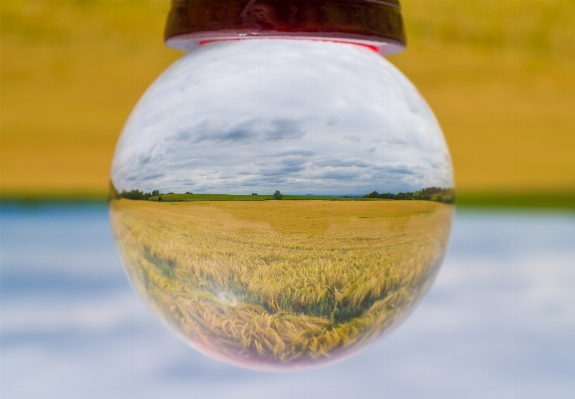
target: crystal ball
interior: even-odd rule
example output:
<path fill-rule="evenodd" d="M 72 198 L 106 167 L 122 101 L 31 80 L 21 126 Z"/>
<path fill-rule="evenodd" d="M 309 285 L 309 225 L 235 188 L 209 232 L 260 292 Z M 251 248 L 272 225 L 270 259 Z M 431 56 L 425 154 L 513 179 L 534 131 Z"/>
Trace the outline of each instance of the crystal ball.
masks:
<path fill-rule="evenodd" d="M 449 150 L 435 117 L 414 86 L 392 64 L 365 46 L 324 41 L 271 39 L 213 42 L 185 55 L 154 82 L 133 110 L 118 142 L 111 173 L 109 209 L 114 236 L 132 284 L 160 318 L 188 344 L 207 355 L 244 367 L 262 370 L 295 370 L 331 363 L 353 355 L 396 326 L 423 296 L 438 270 L 446 249 L 454 210 L 454 184 Z"/>

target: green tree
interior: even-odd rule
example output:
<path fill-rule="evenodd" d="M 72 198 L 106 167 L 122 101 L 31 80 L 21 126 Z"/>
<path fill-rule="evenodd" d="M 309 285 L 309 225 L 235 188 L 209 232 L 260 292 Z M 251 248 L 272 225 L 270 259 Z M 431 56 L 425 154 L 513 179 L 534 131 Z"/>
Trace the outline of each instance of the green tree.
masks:
<path fill-rule="evenodd" d="M 276 200 L 282 200 L 283 198 L 283 194 L 278 190 L 277 189 L 273 195 L 273 199 Z"/>

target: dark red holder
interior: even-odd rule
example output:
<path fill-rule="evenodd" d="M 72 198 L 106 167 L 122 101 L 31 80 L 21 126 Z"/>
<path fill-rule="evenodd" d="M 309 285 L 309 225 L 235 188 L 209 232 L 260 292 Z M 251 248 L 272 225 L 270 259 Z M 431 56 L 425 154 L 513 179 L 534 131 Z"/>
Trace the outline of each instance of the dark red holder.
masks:
<path fill-rule="evenodd" d="M 361 44 L 377 49 L 383 56 L 403 51 L 406 42 L 399 0 L 172 0 L 172 7 L 169 13 L 165 31 L 165 39 L 168 46 L 181 50 L 188 51 L 205 42 L 229 40 L 265 38 L 282 38 L 339 41 Z"/>

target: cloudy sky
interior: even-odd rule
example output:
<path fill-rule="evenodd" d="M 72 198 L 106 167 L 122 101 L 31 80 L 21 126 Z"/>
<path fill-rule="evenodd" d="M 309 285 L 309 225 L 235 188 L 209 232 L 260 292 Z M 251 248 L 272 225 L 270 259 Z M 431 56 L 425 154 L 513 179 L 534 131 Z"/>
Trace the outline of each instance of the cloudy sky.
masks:
<path fill-rule="evenodd" d="M 288 194 L 365 194 L 374 190 L 381 192 L 411 191 L 431 186 L 452 187 L 453 181 L 449 153 L 441 131 L 432 113 L 413 85 L 391 64 L 370 50 L 352 45 L 323 42 L 276 40 L 255 40 L 211 44 L 184 56 L 159 78 L 145 94 L 128 121 L 118 144 L 112 169 L 112 178 L 117 188 L 202 193 L 270 193 L 278 189 Z"/>
<path fill-rule="evenodd" d="M 570 212 L 542 214 L 458 211 L 455 221 L 451 247 L 435 284 L 414 313 L 392 333 L 355 357 L 329 367 L 297 373 L 273 374 L 239 369 L 208 358 L 188 347 L 158 321 L 129 285 L 113 244 L 106 206 L 39 206 L 33 208 L 0 206 L 0 248 L 2 268 L 0 344 L 0 396 L 4 399 L 117 399 L 196 398 L 275 399 L 339 397 L 401 399 L 513 399 L 574 399 L 575 341 L 575 218 Z"/>

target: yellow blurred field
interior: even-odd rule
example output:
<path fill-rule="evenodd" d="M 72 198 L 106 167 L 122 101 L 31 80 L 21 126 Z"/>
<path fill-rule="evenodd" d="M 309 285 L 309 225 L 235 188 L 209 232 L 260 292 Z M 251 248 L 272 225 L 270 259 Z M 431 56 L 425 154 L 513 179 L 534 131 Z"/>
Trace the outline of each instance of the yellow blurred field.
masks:
<path fill-rule="evenodd" d="M 433 108 L 446 134 L 453 157 L 457 186 L 460 192 L 497 191 L 575 191 L 575 51 L 575 2 L 567 0 L 512 1 L 402 0 L 409 41 L 407 52 L 390 58 L 416 85 Z M 2 196 L 37 195 L 105 195 L 110 165 L 116 140 L 129 113 L 143 91 L 180 53 L 165 47 L 162 42 L 163 23 L 169 6 L 169 0 L 115 1 L 60 1 L 13 0 L 1 2 L 0 113 L 0 192 Z"/>
<path fill-rule="evenodd" d="M 453 215 L 453 206 L 429 201 L 221 201 L 169 202 L 122 200 L 112 200 L 110 208 L 113 230 L 129 274 L 135 286 L 161 317 L 192 345 L 203 351 L 256 367 L 281 367 L 291 364 L 302 365 L 311 360 L 330 361 L 357 349 L 359 345 L 378 336 L 399 320 L 426 290 L 444 254 Z"/>

